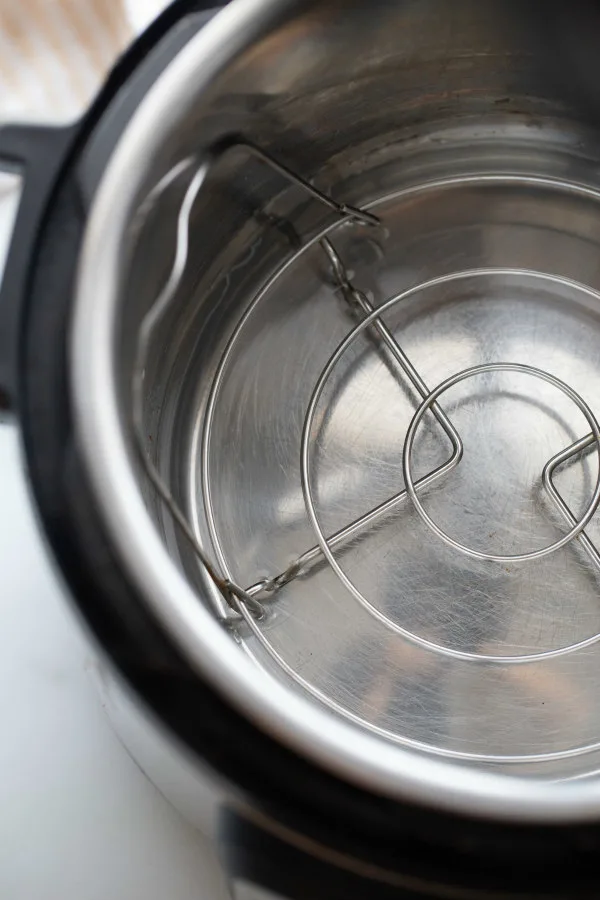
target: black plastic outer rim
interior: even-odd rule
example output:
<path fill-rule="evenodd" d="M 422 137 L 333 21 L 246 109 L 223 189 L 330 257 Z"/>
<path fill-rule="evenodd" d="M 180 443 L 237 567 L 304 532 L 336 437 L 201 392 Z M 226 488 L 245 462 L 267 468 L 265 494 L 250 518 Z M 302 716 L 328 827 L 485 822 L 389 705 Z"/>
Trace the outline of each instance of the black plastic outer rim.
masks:
<path fill-rule="evenodd" d="M 273 821 L 355 861 L 362 860 L 421 881 L 418 890 L 392 890 L 393 896 L 448 896 L 489 897 L 491 888 L 495 897 L 597 897 L 600 826 L 550 828 L 514 826 L 454 817 L 440 811 L 399 804 L 366 792 L 334 777 L 263 734 L 195 673 L 157 623 L 123 569 L 95 505 L 75 441 L 68 386 L 67 337 L 77 259 L 86 217 L 74 163 L 118 90 L 160 38 L 187 12 L 207 4 L 178 0 L 117 64 L 95 104 L 84 118 L 72 153 L 57 181 L 33 255 L 19 357 L 19 403 L 24 446 L 31 487 L 47 539 L 77 607 L 115 665 L 154 713 L 187 745 L 238 788 Z M 346 896 L 390 897 L 390 888 L 371 876 L 348 879 L 341 855 L 338 862 Z M 315 879 L 323 878 L 313 854 L 302 852 L 296 863 L 306 875 L 316 865 Z M 226 832 L 239 838 L 239 816 Z M 250 858 L 259 860 L 259 849 L 255 846 Z M 277 870 L 277 859 L 265 866 Z M 266 881 L 269 872 L 257 865 Z"/>

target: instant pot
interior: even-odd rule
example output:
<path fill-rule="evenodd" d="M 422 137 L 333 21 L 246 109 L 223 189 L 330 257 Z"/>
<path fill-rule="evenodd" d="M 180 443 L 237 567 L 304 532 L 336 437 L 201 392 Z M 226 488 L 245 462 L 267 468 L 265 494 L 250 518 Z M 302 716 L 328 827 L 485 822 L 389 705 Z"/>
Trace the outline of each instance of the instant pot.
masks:
<path fill-rule="evenodd" d="M 140 715 L 183 763 L 190 790 L 159 782 L 193 820 L 206 817 L 236 898 L 596 897 L 600 843 L 599 568 L 594 516 L 600 497 L 600 428 L 594 411 L 600 383 L 600 140 L 596 126 L 593 40 L 596 7 L 429 0 L 363 3 L 340 0 L 234 0 L 224 8 L 179 0 L 122 57 L 86 116 L 69 128 L 3 127 L 0 157 L 23 173 L 23 190 L 0 298 L 0 378 L 3 405 L 18 416 L 32 496 L 51 553 L 114 678 L 131 695 L 114 718 Z"/>

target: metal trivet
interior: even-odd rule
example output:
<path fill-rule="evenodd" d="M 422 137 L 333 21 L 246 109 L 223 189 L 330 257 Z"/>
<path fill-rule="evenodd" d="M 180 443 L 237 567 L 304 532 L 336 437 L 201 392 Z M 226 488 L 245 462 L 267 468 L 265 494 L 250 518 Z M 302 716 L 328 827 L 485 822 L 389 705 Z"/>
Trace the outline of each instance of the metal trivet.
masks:
<path fill-rule="evenodd" d="M 415 636 L 387 618 L 370 603 L 341 568 L 332 551 L 368 530 L 408 498 L 429 529 L 454 550 L 478 559 L 514 563 L 534 560 L 546 556 L 577 539 L 594 566 L 600 570 L 600 553 L 584 530 L 600 504 L 600 463 L 593 495 L 584 513 L 578 519 L 561 496 L 553 480 L 557 468 L 600 446 L 600 424 L 588 405 L 574 389 L 547 371 L 520 363 L 496 362 L 463 369 L 430 390 L 383 320 L 382 315 L 417 292 L 450 281 L 467 281 L 477 276 L 504 274 L 504 268 L 480 268 L 457 272 L 429 280 L 389 298 L 375 309 L 364 292 L 353 284 L 346 266 L 328 235 L 318 241 L 331 269 L 334 287 L 358 322 L 330 357 L 320 375 L 310 397 L 304 421 L 301 450 L 301 482 L 307 513 L 318 542 L 297 556 L 285 569 L 243 587 L 225 576 L 197 540 L 192 527 L 147 452 L 143 424 L 143 385 L 148 352 L 152 336 L 176 295 L 188 262 L 190 215 L 206 177 L 220 159 L 232 149 L 246 151 L 337 214 L 340 225 L 351 221 L 378 228 L 380 221 L 371 211 L 335 201 L 264 151 L 241 139 L 221 143 L 202 159 L 190 156 L 173 167 L 148 195 L 138 214 L 138 220 L 146 217 L 154 203 L 176 179 L 188 173 L 190 178 L 177 218 L 175 258 L 167 281 L 142 321 L 139 333 L 132 389 L 132 413 L 135 444 L 149 480 L 234 615 L 225 620 L 233 624 L 243 619 L 272 658 L 299 684 L 334 710 L 365 726 L 366 722 L 336 703 L 292 669 L 266 638 L 260 623 L 270 614 L 268 604 L 286 584 L 308 574 L 315 565 L 327 562 L 353 597 L 386 627 L 413 641 Z M 459 382 L 492 370 L 516 372 L 550 383 L 570 398 L 586 418 L 591 431 L 546 462 L 540 477 L 541 484 L 571 530 L 550 545 L 526 553 L 505 555 L 483 552 L 463 545 L 440 528 L 424 509 L 418 493 L 454 469 L 460 463 L 463 453 L 462 439 L 438 402 L 444 392 Z M 318 520 L 310 478 L 311 432 L 319 400 L 335 367 L 357 338 L 368 331 L 380 352 L 395 363 L 401 386 L 409 383 L 422 399 L 410 423 L 403 446 L 402 459 L 405 488 L 333 534 L 326 536 Z M 418 427 L 428 411 L 451 442 L 452 452 L 447 460 L 422 478 L 412 479 L 412 450 Z M 421 644 L 461 659 L 485 659 L 516 664 L 536 659 L 538 654 L 516 657 L 487 656 L 446 648 L 421 638 Z M 596 641 L 596 636 L 543 655 L 557 655 Z M 572 284 L 558 276 L 535 272 L 536 278 L 559 284 Z M 394 740 L 394 734 L 368 723 L 372 730 Z M 524 270 L 516 274 L 533 274 Z"/>

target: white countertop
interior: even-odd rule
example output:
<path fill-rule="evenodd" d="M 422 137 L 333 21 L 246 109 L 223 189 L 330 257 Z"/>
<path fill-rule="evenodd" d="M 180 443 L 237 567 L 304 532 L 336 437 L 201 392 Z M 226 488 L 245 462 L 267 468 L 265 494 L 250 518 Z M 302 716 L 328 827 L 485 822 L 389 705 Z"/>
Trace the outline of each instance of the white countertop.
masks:
<path fill-rule="evenodd" d="M 73 613 L 44 546 L 29 497 L 16 427 L 0 424 L 0 899 L 9 900 L 220 900 L 225 896 L 217 867 L 207 842 L 173 810 L 137 767 L 112 730 L 91 676 L 95 665 L 94 653 Z M 10 48 L 14 90 L 2 93 L 0 119 L 14 116 L 30 120 L 71 117 L 77 112 L 63 90 L 63 109 L 47 110 L 42 91 L 31 91 L 34 72 L 26 67 L 24 52 L 14 41 Z M 78 47 L 63 12 L 70 4 L 55 5 L 64 42 L 56 59 L 48 57 L 56 48 L 56 39 L 46 41 L 46 56 L 34 61 L 61 79 L 60 64 L 76 75 L 85 47 Z M 26 16 L 25 29 L 43 44 L 50 7 L 38 6 L 38 19 L 25 0 L 15 6 L 13 0 L 0 0 L 0 29 L 6 16 Z M 8 194 L 9 180 L 0 177 L 0 273 L 17 198 Z M 165 0 L 126 0 L 133 31 L 139 29 L 165 4 Z M 97 2 L 79 0 L 79 12 L 85 12 L 91 41 L 98 41 L 89 16 L 101 8 Z M 3 45 L 12 38 L 6 31 L 1 33 Z"/>
<path fill-rule="evenodd" d="M 89 672 L 94 665 L 93 653 L 72 613 L 43 545 L 29 500 L 16 428 L 0 426 L 0 584 L 0 897 L 7 900 L 214 900 L 223 896 L 216 865 L 205 840 L 173 810 L 137 767 L 112 731 Z"/>

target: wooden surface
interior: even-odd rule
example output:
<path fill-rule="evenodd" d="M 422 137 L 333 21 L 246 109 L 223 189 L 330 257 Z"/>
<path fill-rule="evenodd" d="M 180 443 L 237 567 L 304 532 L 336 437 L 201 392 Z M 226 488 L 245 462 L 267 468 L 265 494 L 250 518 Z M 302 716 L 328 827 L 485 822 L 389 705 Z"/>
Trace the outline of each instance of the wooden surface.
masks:
<path fill-rule="evenodd" d="M 134 34 L 125 0 L 0 0 L 0 118 L 4 121 L 17 118 L 41 121 L 73 119 L 86 107 L 115 58 L 131 40 Z"/>

